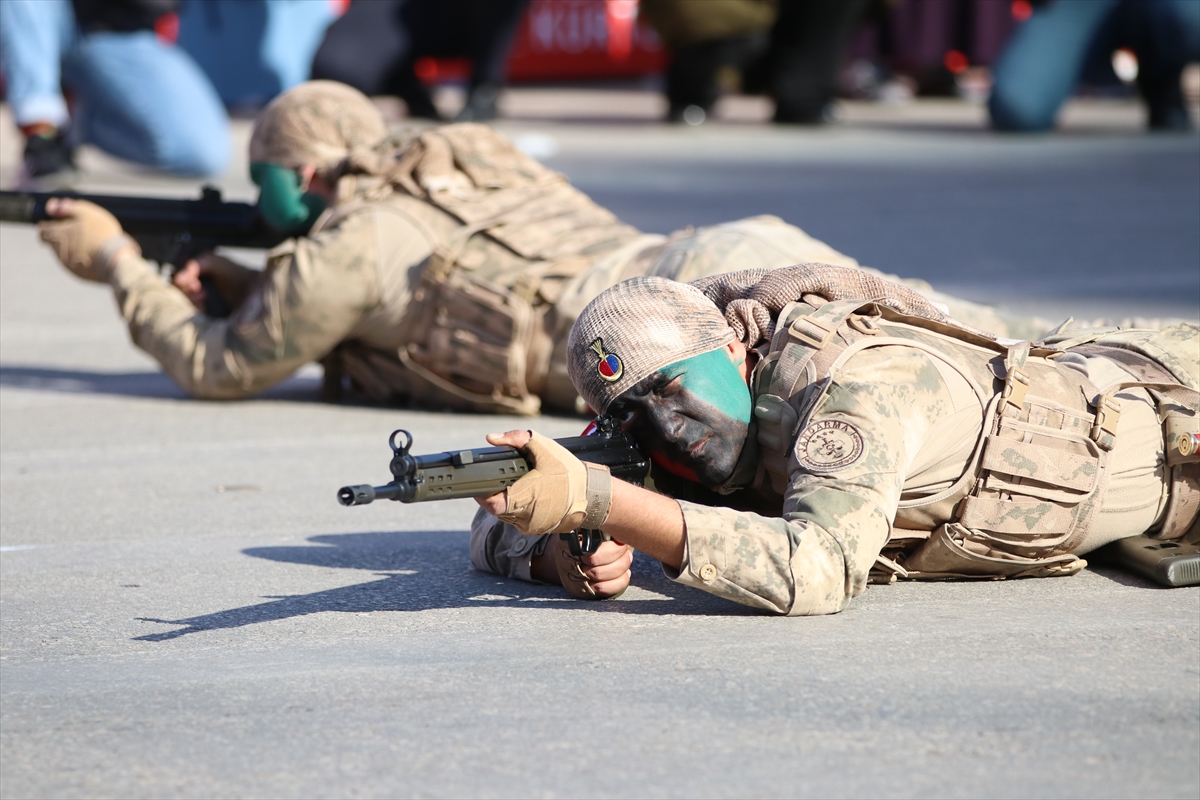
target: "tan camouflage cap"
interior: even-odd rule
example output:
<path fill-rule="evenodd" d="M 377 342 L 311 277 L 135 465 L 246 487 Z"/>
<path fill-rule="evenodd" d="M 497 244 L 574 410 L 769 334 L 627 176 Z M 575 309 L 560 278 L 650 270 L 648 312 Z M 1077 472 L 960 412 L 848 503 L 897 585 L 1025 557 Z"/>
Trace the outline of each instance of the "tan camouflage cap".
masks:
<path fill-rule="evenodd" d="M 337 165 L 356 147 L 370 148 L 380 142 L 386 134 L 386 125 L 380 113 L 366 96 L 352 87 L 332 81 L 309 81 L 288 90 L 269 103 L 257 119 L 250 143 L 249 154 L 251 162 L 267 162 L 293 168 L 308 165 L 324 169 Z"/>
<path fill-rule="evenodd" d="M 664 366 L 724 346 L 737 337 L 717 306 L 695 286 L 659 277 L 643 276 L 624 281 L 604 291 L 588 304 L 574 324 L 568 339 L 568 372 L 572 382 L 584 400 L 599 413 L 604 413 L 613 400 L 641 380 Z"/>

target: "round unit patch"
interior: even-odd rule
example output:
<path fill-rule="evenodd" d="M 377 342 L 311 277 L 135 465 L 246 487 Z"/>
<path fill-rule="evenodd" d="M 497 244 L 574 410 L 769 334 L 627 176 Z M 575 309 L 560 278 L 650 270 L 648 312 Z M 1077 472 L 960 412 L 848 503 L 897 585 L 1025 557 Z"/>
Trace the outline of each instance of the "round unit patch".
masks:
<path fill-rule="evenodd" d="M 623 363 L 617 355 L 605 351 L 602 338 L 598 338 L 589 345 L 599 358 L 599 361 L 596 368 L 599 375 L 604 381 L 612 383 L 620 379 L 623 374 Z"/>
<path fill-rule="evenodd" d="M 830 472 L 845 468 L 857 462 L 864 453 L 865 447 L 862 435 L 854 425 L 843 421 L 828 419 L 811 423 L 801 433 L 796 444 L 796 454 L 801 465 L 815 472 Z"/>

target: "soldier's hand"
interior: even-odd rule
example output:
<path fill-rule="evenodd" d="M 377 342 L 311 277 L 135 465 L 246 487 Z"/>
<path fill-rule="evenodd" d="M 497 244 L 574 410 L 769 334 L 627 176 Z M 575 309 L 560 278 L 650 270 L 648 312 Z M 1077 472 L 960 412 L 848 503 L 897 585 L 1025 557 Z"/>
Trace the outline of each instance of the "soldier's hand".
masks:
<path fill-rule="evenodd" d="M 61 262 L 75 275 L 89 281 L 106 282 L 117 260 L 129 250 L 137 251 L 136 244 L 125 234 L 116 219 L 106 210 L 90 202 L 65 198 L 51 198 L 46 205 L 46 213 L 55 219 L 42 222 L 38 225 L 41 239 L 51 247 Z"/>
<path fill-rule="evenodd" d="M 502 493 L 479 499 L 480 505 L 503 521 L 512 524 L 526 535 L 567 532 L 583 527 L 599 528 L 607 514 L 611 503 L 611 479 L 606 468 L 585 464 L 556 442 L 532 431 L 510 431 L 504 434 L 490 434 L 487 441 L 494 445 L 508 445 L 518 448 L 531 463 L 530 471 Z"/>
<path fill-rule="evenodd" d="M 235 308 L 241 304 L 253 286 L 254 280 L 260 276 L 261 272 L 246 267 L 214 253 L 209 252 L 200 254 L 186 262 L 185 266 L 172 276 L 172 283 L 200 310 L 205 310 L 206 290 L 201 281 L 202 277 L 210 278 L 220 295 L 231 308 Z"/>
<path fill-rule="evenodd" d="M 584 554 L 578 557 L 571 555 L 568 543 L 555 536 L 547 548 L 547 555 L 552 551 L 561 585 L 573 596 L 582 599 L 607 599 L 619 596 L 625 591 L 630 582 L 633 551 L 631 546 L 612 541 L 603 542 L 594 554 Z"/>
<path fill-rule="evenodd" d="M 204 271 L 198 258 L 187 261 L 184 267 L 174 274 L 171 279 L 172 284 L 183 293 L 192 304 L 199 310 L 204 310 L 205 305 L 206 293 L 201 281 L 201 277 Z"/>

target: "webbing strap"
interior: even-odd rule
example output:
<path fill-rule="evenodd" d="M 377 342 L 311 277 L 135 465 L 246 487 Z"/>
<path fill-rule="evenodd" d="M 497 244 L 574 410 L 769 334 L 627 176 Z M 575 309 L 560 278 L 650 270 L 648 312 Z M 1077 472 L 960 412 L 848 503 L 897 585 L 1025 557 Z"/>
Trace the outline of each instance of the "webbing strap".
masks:
<path fill-rule="evenodd" d="M 1020 414 L 1030 383 L 1030 378 L 1023 368 L 1028 358 L 1030 343 L 1025 340 L 1010 347 L 1004 359 L 1005 371 L 1005 381 L 1001 396 L 1004 401 L 1000 408 L 1001 416 L 1014 416 Z"/>
<path fill-rule="evenodd" d="M 1193 417 L 1200 415 L 1200 392 L 1175 382 L 1124 381 L 1110 386 L 1097 396 L 1092 403 L 1096 408 L 1096 419 L 1091 432 L 1092 439 L 1105 450 L 1111 450 L 1115 443 L 1115 434 L 1119 417 L 1119 406 L 1114 396 L 1125 389 L 1140 388 L 1159 392 L 1172 402 L 1188 409 Z M 1174 446 L 1174 442 L 1167 442 L 1168 447 Z"/>
<path fill-rule="evenodd" d="M 781 398 L 789 398 L 813 356 L 831 343 L 839 328 L 855 311 L 869 303 L 859 299 L 827 302 L 808 314 L 796 315 L 805 306 L 797 305 L 780 316 L 779 325 L 786 325 L 787 346 L 778 353 L 766 392 Z"/>

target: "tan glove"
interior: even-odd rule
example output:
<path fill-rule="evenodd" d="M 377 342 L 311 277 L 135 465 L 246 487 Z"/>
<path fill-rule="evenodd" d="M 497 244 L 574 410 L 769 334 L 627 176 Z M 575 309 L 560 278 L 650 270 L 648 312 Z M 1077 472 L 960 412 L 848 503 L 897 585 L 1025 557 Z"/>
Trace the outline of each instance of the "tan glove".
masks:
<path fill-rule="evenodd" d="M 607 517 L 611 503 L 612 487 L 610 474 L 607 467 L 582 462 L 555 441 L 534 432 L 522 452 L 531 463 L 533 469 L 506 490 L 506 510 L 498 518 L 513 525 L 526 535 L 569 532 L 578 528 L 598 529 Z"/>
<path fill-rule="evenodd" d="M 84 280 L 106 282 L 112 271 L 115 256 L 127 247 L 137 249 L 135 243 L 126 235 L 113 215 L 106 210 L 90 202 L 59 197 L 48 202 L 46 211 L 60 218 L 41 222 L 38 226 L 41 239 L 51 247 L 61 262 L 73 273 Z"/>

